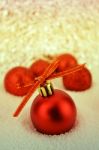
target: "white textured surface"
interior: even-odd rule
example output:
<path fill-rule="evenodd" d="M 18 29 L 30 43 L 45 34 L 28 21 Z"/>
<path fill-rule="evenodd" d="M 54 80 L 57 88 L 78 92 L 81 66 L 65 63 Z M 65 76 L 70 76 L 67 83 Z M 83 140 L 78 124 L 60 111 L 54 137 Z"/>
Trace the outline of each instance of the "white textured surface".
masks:
<path fill-rule="evenodd" d="M 50 1 L 45 0 L 41 0 L 37 1 L 29 0 L 26 1 L 20 0 L 15 1 L 11 0 L 1 2 L 0 11 L 0 76 L 1 74 L 0 82 L 8 69 L 14 66 L 19 65 L 24 65 L 29 66 L 32 62 L 34 57 L 42 57 L 43 54 L 55 54 L 63 52 L 69 52 L 74 53 L 80 62 L 87 62 L 90 68 L 91 67 L 98 64 L 99 48 L 99 7 L 98 0 L 89 0 L 85 1 L 75 0 L 48 0 Z"/>
<path fill-rule="evenodd" d="M 32 101 L 37 93 L 34 94 L 30 101 L 21 114 L 19 118 L 16 119 L 12 117 L 12 113 L 20 102 L 22 98 L 15 97 L 6 93 L 3 88 L 0 94 L 0 147 L 4 150 L 14 150 L 12 149 L 19 150 L 25 150 L 29 149 L 38 150 L 56 150 L 54 149 L 61 150 L 94 150 L 92 149 L 97 150 L 99 149 L 99 83 L 97 70 L 96 72 L 94 68 L 94 73 L 93 77 L 94 81 L 93 83 L 93 87 L 85 92 L 76 92 L 78 93 L 72 92 L 67 92 L 71 95 L 75 102 L 78 110 L 78 117 L 77 122 L 75 126 L 72 131 L 69 132 L 62 135 L 56 136 L 49 136 L 38 133 L 32 126 L 29 115 L 30 107 Z M 54 83 L 56 88 L 63 89 L 62 85 L 56 80 Z"/>
<path fill-rule="evenodd" d="M 6 1 L 1 1 L 0 10 L 0 83 L 1 81 L 0 88 L 0 150 L 56 150 L 99 150 L 99 80 L 98 76 L 99 72 L 99 7 L 98 0 L 36 0 L 26 0 L 28 1 L 18 0 L 15 1 L 11 0 Z M 13 66 L 22 64 L 23 65 L 30 65 L 34 56 L 39 57 L 43 57 L 43 53 L 50 54 L 55 54 L 68 51 L 76 55 L 80 62 L 86 62 L 91 69 L 93 76 L 93 85 L 91 89 L 84 92 L 68 92 L 73 98 L 76 104 L 78 111 L 78 117 L 77 122 L 74 129 L 70 132 L 62 135 L 56 136 L 49 136 L 38 133 L 32 126 L 29 115 L 31 100 L 33 100 L 37 94 L 37 91 L 31 99 L 20 116 L 16 119 L 12 117 L 12 114 L 22 99 L 23 98 L 16 97 L 6 93 L 3 87 L 3 78 L 6 71 Z M 63 86 L 56 79 L 54 83 L 56 88 L 63 89 Z"/>

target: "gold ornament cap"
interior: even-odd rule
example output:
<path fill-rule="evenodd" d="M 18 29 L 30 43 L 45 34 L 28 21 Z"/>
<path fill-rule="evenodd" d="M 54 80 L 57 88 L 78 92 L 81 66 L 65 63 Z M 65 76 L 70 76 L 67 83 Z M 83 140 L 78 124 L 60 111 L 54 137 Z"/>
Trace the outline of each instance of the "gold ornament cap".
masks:
<path fill-rule="evenodd" d="M 39 91 L 40 95 L 44 97 L 47 97 L 53 95 L 54 90 L 51 82 L 50 81 L 46 81 L 46 83 L 44 83 L 44 84 L 40 86 Z"/>

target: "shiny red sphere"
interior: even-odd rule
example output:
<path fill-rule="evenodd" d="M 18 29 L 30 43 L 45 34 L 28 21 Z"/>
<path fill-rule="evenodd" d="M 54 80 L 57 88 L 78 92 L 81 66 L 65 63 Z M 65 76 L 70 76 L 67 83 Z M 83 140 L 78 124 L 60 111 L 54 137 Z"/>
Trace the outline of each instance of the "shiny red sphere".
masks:
<path fill-rule="evenodd" d="M 50 135 L 56 134 L 60 134 L 70 130 L 73 126 L 75 122 L 76 118 L 76 108 L 74 103 L 71 97 L 66 93 L 60 90 L 56 90 L 58 89 L 54 90 L 54 94 L 52 96 L 44 97 L 40 96 L 42 95 L 38 95 L 35 99 L 32 104 L 30 113 L 32 122 L 33 124 L 39 132 L 46 134 L 52 134 Z"/>
<path fill-rule="evenodd" d="M 92 77 L 90 71 L 86 68 L 85 67 L 79 71 L 73 73 L 65 77 L 63 77 L 63 83 L 65 88 L 69 90 L 76 91 L 83 91 L 90 88 L 92 84 Z"/>
<path fill-rule="evenodd" d="M 68 53 L 64 54 L 63 54 L 58 57 L 62 59 L 60 63 L 59 64 L 58 69 L 57 67 L 57 72 L 63 71 L 72 67 L 73 67 L 77 65 L 77 61 L 75 57 L 72 55 Z"/>
<path fill-rule="evenodd" d="M 31 65 L 30 70 L 33 75 L 33 78 L 35 76 L 36 77 L 41 76 L 39 75 L 43 75 L 42 74 L 48 66 L 50 64 L 45 60 L 40 59 L 36 61 Z"/>
<path fill-rule="evenodd" d="M 30 88 L 31 87 L 22 87 L 25 85 L 31 82 L 32 81 L 32 77 L 28 69 L 27 68 L 18 66 L 19 67 L 16 67 L 12 69 L 9 71 L 8 72 L 5 77 L 4 82 L 4 84 L 6 91 L 14 95 L 19 96 L 23 96 L 28 93 L 28 92 Z M 22 88 L 18 88 L 17 86 L 18 85 Z"/>

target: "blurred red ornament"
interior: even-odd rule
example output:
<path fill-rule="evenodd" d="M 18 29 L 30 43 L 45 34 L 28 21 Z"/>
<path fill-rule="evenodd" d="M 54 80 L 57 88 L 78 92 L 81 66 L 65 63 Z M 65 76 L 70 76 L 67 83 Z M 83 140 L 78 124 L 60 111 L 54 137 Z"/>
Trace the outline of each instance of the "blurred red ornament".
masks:
<path fill-rule="evenodd" d="M 92 77 L 90 71 L 86 68 L 85 67 L 80 70 L 69 75 L 65 77 L 64 75 L 63 79 L 63 83 L 65 88 L 69 90 L 78 91 L 82 91 L 90 88 L 92 84 Z"/>
<path fill-rule="evenodd" d="M 7 91 L 12 94 L 15 95 L 19 96 L 23 96 L 28 93 L 28 92 L 31 87 L 25 87 L 23 86 L 31 82 L 32 81 L 32 77 L 28 69 L 24 67 L 19 66 L 17 67 L 16 67 L 12 69 L 9 71 L 8 72 L 5 77 L 4 82 L 5 87 L 6 91 Z M 18 88 L 18 86 L 20 87 L 22 88 Z"/>
<path fill-rule="evenodd" d="M 35 76 L 36 77 L 41 76 L 39 75 L 43 75 L 41 74 L 45 71 L 49 64 L 46 60 L 45 60 L 40 59 L 36 61 L 31 65 L 30 70 L 33 75 L 33 78 Z"/>
<path fill-rule="evenodd" d="M 62 59 L 61 60 L 57 69 L 57 72 L 63 71 L 72 67 L 73 67 L 77 65 L 77 61 L 75 57 L 72 55 L 68 53 L 64 54 L 63 54 L 58 57 Z"/>
<path fill-rule="evenodd" d="M 33 124 L 39 132 L 41 132 L 45 134 L 52 134 L 50 135 L 56 134 L 60 134 L 70 130 L 74 125 L 76 118 L 76 108 L 74 103 L 71 97 L 66 93 L 60 90 L 54 90 L 52 95 L 44 97 L 44 95 L 43 96 L 39 95 L 36 97 L 32 104 L 30 115 L 31 115 L 31 119 Z M 44 94 L 43 92 L 41 93 Z"/>

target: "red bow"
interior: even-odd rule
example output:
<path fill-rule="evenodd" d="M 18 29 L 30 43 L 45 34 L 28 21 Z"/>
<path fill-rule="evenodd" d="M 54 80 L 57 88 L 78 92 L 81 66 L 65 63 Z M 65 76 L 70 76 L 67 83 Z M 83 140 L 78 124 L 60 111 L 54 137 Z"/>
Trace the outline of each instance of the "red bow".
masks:
<path fill-rule="evenodd" d="M 13 115 L 15 117 L 17 117 L 22 110 L 24 106 L 25 106 L 29 99 L 38 87 L 46 81 L 46 80 L 51 79 L 52 79 L 60 77 L 65 76 L 78 71 L 82 69 L 85 65 L 86 64 L 78 65 L 72 68 L 65 71 L 64 71 L 57 73 L 54 72 L 57 68 L 61 60 L 62 59 L 58 57 L 56 60 L 51 63 L 40 77 L 35 78 L 35 80 L 31 83 L 25 86 L 28 86 L 33 85 L 27 94 L 24 98 L 23 100 L 16 110 Z"/>

